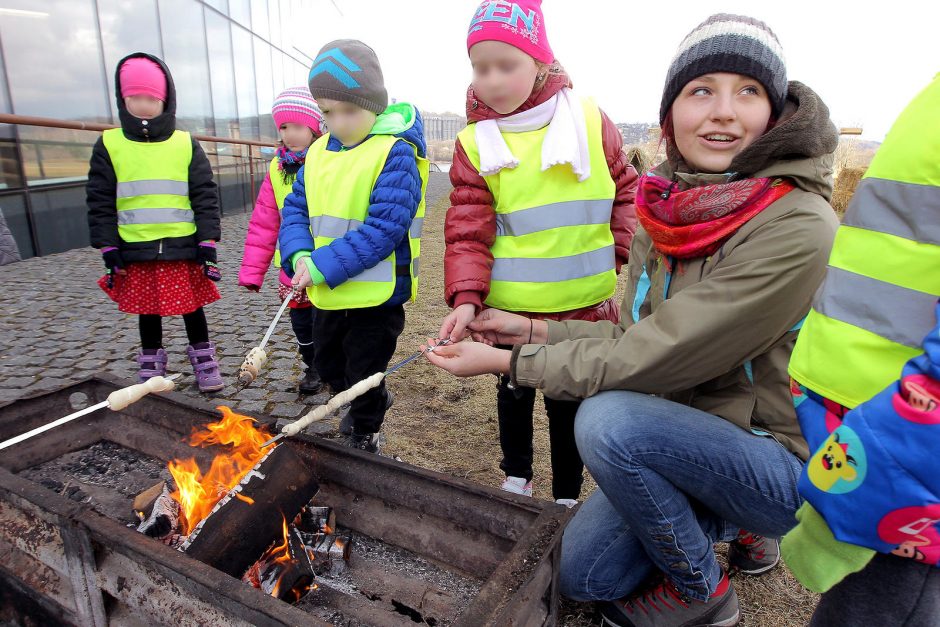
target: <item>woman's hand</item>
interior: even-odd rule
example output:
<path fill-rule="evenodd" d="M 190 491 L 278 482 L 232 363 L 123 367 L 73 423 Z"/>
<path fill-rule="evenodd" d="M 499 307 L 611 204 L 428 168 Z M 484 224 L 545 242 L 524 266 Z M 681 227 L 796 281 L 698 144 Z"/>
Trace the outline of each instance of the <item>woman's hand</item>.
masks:
<path fill-rule="evenodd" d="M 435 346 L 432 350 L 428 350 L 428 346 L 434 346 L 438 340 L 428 339 L 427 344 L 420 346 L 425 356 L 432 364 L 459 377 L 468 377 L 486 374 L 508 374 L 510 370 L 511 351 L 496 348 L 481 343 L 463 341 L 446 345 Z"/>
<path fill-rule="evenodd" d="M 491 346 L 498 345 L 511 345 L 531 343 L 544 344 L 548 340 L 547 325 L 543 320 L 535 320 L 516 314 L 496 309 L 486 309 L 479 314 L 468 326 L 475 341 L 484 343 Z"/>
<path fill-rule="evenodd" d="M 454 343 L 459 342 L 469 335 L 467 328 L 468 324 L 473 321 L 476 315 L 476 307 L 471 303 L 466 303 L 457 307 L 449 314 L 445 317 L 440 328 L 439 334 L 439 338 L 444 339 L 449 339 Z"/>

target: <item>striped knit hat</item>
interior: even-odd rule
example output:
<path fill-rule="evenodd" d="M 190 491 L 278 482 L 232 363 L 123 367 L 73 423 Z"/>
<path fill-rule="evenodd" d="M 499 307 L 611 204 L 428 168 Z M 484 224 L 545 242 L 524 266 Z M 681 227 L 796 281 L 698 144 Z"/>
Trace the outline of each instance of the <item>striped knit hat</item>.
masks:
<path fill-rule="evenodd" d="M 280 128 L 284 123 L 294 123 L 309 127 L 317 137 L 323 134 L 323 119 L 321 111 L 305 85 L 286 89 L 277 96 L 272 107 L 272 114 L 276 127 Z"/>
<path fill-rule="evenodd" d="M 727 14 L 717 14 L 710 17 L 687 35 L 680 45 L 669 67 L 663 93 L 659 121 L 663 122 L 674 100 L 685 85 L 692 80 L 705 74 L 716 72 L 725 72 L 746 75 L 760 82 L 767 91 L 774 114 L 779 116 L 785 102 L 788 84 L 783 50 L 776 36 L 765 23 L 750 17 Z"/>

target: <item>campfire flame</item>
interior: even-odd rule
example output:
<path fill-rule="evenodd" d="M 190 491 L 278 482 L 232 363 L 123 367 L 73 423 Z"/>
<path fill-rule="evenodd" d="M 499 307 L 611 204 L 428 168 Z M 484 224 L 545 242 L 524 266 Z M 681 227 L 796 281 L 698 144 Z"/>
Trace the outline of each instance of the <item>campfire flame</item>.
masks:
<path fill-rule="evenodd" d="M 219 454 L 214 458 L 207 473 L 203 474 L 194 458 L 173 460 L 167 465 L 176 485 L 176 490 L 171 495 L 181 506 L 181 523 L 183 535 L 188 535 L 211 511 L 216 504 L 248 473 L 270 448 L 262 451 L 261 445 L 270 438 L 270 434 L 262 428 L 256 428 L 254 418 L 237 414 L 227 407 L 220 405 L 217 409 L 222 413 L 222 420 L 194 430 L 189 440 L 189 445 L 201 447 L 217 445 L 226 447 L 226 451 Z"/>
<path fill-rule="evenodd" d="M 286 519 L 282 513 L 283 529 L 283 543 L 270 550 L 267 556 L 271 558 L 273 563 L 283 564 L 290 563 L 292 560 L 289 549 L 289 545 L 288 528 Z M 279 598 L 280 589 L 285 571 L 283 569 L 277 579 L 277 580 L 270 593 L 274 598 Z M 261 558 L 264 560 L 265 556 Z"/>

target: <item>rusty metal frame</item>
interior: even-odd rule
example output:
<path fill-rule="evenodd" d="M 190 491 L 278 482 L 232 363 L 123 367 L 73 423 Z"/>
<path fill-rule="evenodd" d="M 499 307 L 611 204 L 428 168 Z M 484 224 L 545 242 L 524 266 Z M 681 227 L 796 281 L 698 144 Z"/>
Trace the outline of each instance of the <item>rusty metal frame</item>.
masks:
<path fill-rule="evenodd" d="M 266 595 L 225 574 L 127 528 L 89 508 L 15 474 L 19 470 L 106 439 L 161 459 L 201 453 L 180 442 L 192 428 L 218 416 L 209 404 L 174 393 L 146 398 L 120 412 L 99 412 L 48 433 L 23 446 L 0 453 L 0 586 L 42 602 L 50 620 L 81 625 L 101 625 L 118 617 L 145 614 L 153 624 L 166 620 L 176 625 L 227 623 L 263 625 L 323 624 L 311 614 Z M 393 460 L 345 448 L 332 441 L 303 436 L 287 443 L 310 465 L 321 486 L 322 498 L 334 506 L 339 524 L 408 549 L 445 568 L 479 578 L 485 583 L 458 620 L 457 625 L 554 625 L 558 617 L 558 569 L 562 530 L 571 513 L 564 507 L 514 495 Z M 0 406 L 0 440 L 70 411 L 68 394 L 81 391 L 94 403 L 127 382 L 106 374 L 57 390 Z M 375 611 L 352 605 L 366 625 Z M 272 424 L 272 417 L 255 416 L 261 423 Z"/>

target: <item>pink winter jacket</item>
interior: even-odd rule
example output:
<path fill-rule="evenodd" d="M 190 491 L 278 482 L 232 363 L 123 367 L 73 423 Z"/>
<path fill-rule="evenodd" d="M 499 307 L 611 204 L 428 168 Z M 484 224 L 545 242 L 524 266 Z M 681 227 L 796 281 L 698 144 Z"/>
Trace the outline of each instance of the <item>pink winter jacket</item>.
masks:
<path fill-rule="evenodd" d="M 252 286 L 261 287 L 266 273 L 272 266 L 272 262 L 276 248 L 281 220 L 269 174 L 269 172 L 262 183 L 256 203 L 250 218 L 245 242 L 242 265 L 239 272 L 238 285 L 248 287 Z M 286 286 L 292 283 L 282 268 L 279 272 L 279 281 Z"/>

